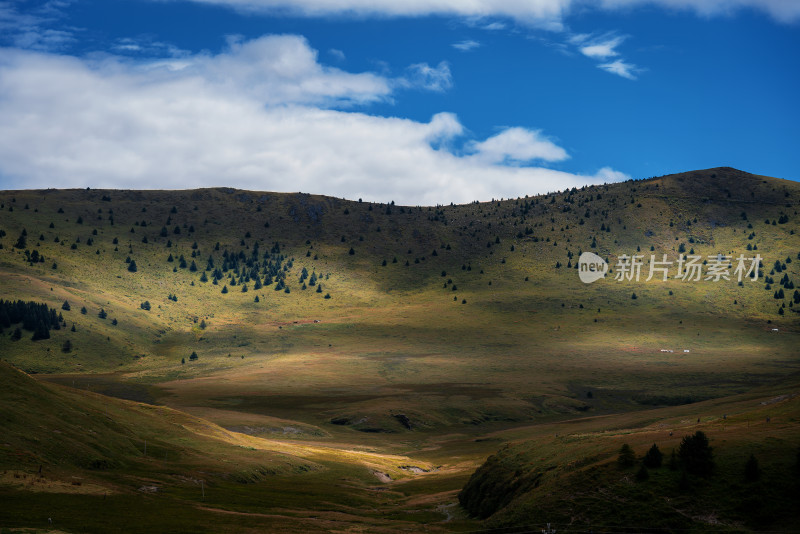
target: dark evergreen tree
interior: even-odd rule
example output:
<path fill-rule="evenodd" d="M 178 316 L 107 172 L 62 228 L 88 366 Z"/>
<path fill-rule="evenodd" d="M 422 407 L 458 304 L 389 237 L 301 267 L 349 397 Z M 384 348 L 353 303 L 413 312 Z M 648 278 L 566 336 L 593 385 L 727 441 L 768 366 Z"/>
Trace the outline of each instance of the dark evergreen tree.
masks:
<path fill-rule="evenodd" d="M 761 475 L 761 471 L 757 460 L 752 452 L 746 464 L 744 473 L 746 481 L 750 482 L 754 482 L 758 480 Z"/>
<path fill-rule="evenodd" d="M 50 334 L 46 324 L 42 323 L 37 323 L 34 329 L 33 335 L 31 339 L 34 341 L 45 339 L 50 339 Z"/>
<path fill-rule="evenodd" d="M 26 245 L 26 238 L 27 234 L 25 230 L 23 228 L 23 230 L 14 246 L 15 248 L 20 249 L 25 249 Z"/>
<path fill-rule="evenodd" d="M 703 475 L 710 475 L 714 467 L 712 446 L 710 447 L 708 438 L 705 433 L 701 431 L 697 431 L 694 435 L 686 436 L 683 438 L 677 452 L 679 460 L 686 471 L 692 474 Z"/>
<path fill-rule="evenodd" d="M 66 299 L 62 305 L 62 310 L 69 311 L 71 310 L 70 305 L 68 301 Z"/>
<path fill-rule="evenodd" d="M 630 467 L 634 465 L 636 460 L 635 454 L 632 448 L 625 442 L 620 449 L 617 460 L 617 463 L 620 468 L 626 468 Z"/>
<path fill-rule="evenodd" d="M 25 330 L 35 333 L 32 339 L 36 340 L 50 338 L 49 329 L 60 329 L 63 317 L 45 304 L 31 301 L 10 301 L 0 300 L 0 327 L 8 327 L 17 323 L 22 323 L 18 338 L 16 336 L 16 330 L 12 335 L 12 339 L 17 339 L 21 338 L 21 330 Z"/>
<path fill-rule="evenodd" d="M 643 460 L 644 465 L 649 468 L 657 468 L 661 467 L 663 460 L 663 456 L 656 444 L 653 444 L 646 454 Z"/>
<path fill-rule="evenodd" d="M 137 272 L 137 266 L 135 260 L 131 260 L 131 261 L 128 265 L 128 271 L 131 272 Z"/>

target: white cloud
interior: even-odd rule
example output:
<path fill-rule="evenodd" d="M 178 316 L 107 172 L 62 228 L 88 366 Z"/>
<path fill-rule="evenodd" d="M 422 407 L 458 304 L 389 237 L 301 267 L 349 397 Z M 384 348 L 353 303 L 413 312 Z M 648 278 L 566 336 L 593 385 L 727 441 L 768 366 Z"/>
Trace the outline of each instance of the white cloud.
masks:
<path fill-rule="evenodd" d="M 38 13 L 44 16 L 63 16 L 63 10 L 73 4 L 75 0 L 50 0 L 41 5 L 37 10 Z"/>
<path fill-rule="evenodd" d="M 503 30 L 506 28 L 506 24 L 499 22 L 495 21 L 488 24 L 482 27 L 485 30 L 492 31 L 496 31 Z"/>
<path fill-rule="evenodd" d="M 34 27 L 27 30 L 21 31 L 15 34 L 13 41 L 16 47 L 38 50 L 49 50 L 60 49 L 66 45 L 76 41 L 72 32 L 47 28 Z"/>
<path fill-rule="evenodd" d="M 16 2 L 0 1 L 0 46 L 4 42 L 19 47 L 37 50 L 58 50 L 75 41 L 75 28 L 58 29 L 48 28 L 48 24 L 64 15 L 62 9 L 66 7 L 72 2 L 53 0 L 23 12 L 18 11 Z"/>
<path fill-rule="evenodd" d="M 232 40 L 228 51 L 214 56 L 197 55 L 186 68 L 182 76 L 201 76 L 206 82 L 234 92 L 244 92 L 265 104 L 271 105 L 286 104 L 310 104 L 327 106 L 370 103 L 388 98 L 392 90 L 388 79 L 372 73 L 351 74 L 339 69 L 324 66 L 318 62 L 317 52 L 311 48 L 303 37 L 292 35 L 274 35 L 248 41 Z"/>
<path fill-rule="evenodd" d="M 197 2 L 225 5 L 240 10 L 263 12 L 280 12 L 312 16 L 340 14 L 414 17 L 412 16 L 445 15 L 465 17 L 482 17 L 493 16 L 506 17 L 524 21 L 537 22 L 548 19 L 559 19 L 574 0 L 406 0 L 402 1 L 390 0 L 193 0 Z"/>
<path fill-rule="evenodd" d="M 607 33 L 599 36 L 589 34 L 572 34 L 568 36 L 566 42 L 577 47 L 577 49 L 585 56 L 600 61 L 610 60 L 612 58 L 618 58 L 616 60 L 598 64 L 598 68 L 631 80 L 637 79 L 635 74 L 641 70 L 635 65 L 627 62 L 621 58 L 617 48 L 628 36 L 619 35 L 612 33 Z"/>
<path fill-rule="evenodd" d="M 605 9 L 613 9 L 639 6 L 644 5 L 658 5 L 666 8 L 675 9 L 690 10 L 704 16 L 729 15 L 746 8 L 758 10 L 766 13 L 779 22 L 788 23 L 800 20 L 800 3 L 795 0 L 599 0 L 599 6 Z"/>
<path fill-rule="evenodd" d="M 541 131 L 515 127 L 505 129 L 500 133 L 481 142 L 472 142 L 469 147 L 475 152 L 473 158 L 490 164 L 507 163 L 522 163 L 540 160 L 551 162 L 563 161 L 569 157 L 565 150 L 542 135 Z"/>
<path fill-rule="evenodd" d="M 591 40 L 586 44 L 579 48 L 582 54 L 588 57 L 602 60 L 607 58 L 616 56 L 620 54 L 616 51 L 616 47 L 624 41 L 625 37 L 621 36 L 607 36 L 596 40 Z"/>
<path fill-rule="evenodd" d="M 227 52 L 213 56 L 198 54 L 175 61 L 146 64 L 115 56 L 91 60 L 38 52 L 0 49 L 0 184 L 5 188 L 87 187 L 179 189 L 225 185 L 257 190 L 314 192 L 344 197 L 415 204 L 433 204 L 515 196 L 628 178 L 618 172 L 603 168 L 595 174 L 581 175 L 521 165 L 530 160 L 559 161 L 567 154 L 537 131 L 512 128 L 472 146 L 465 156 L 448 148 L 463 140 L 464 128 L 454 114 L 438 113 L 427 122 L 369 115 L 330 106 L 391 98 L 392 80 L 373 74 L 352 74 L 321 65 L 306 40 L 295 36 L 273 36 L 246 42 L 234 42 Z"/>
<path fill-rule="evenodd" d="M 567 40 L 569 43 L 577 46 L 580 45 L 592 37 L 592 34 L 570 34 Z"/>
<path fill-rule="evenodd" d="M 609 167 L 604 167 L 595 173 L 594 178 L 598 181 L 595 183 L 610 183 L 626 181 L 632 178 L 626 174 Z"/>
<path fill-rule="evenodd" d="M 639 69 L 634 65 L 625 62 L 622 60 L 618 59 L 612 62 L 598 65 L 598 68 L 631 80 L 635 80 L 636 76 L 635 74 Z"/>
<path fill-rule="evenodd" d="M 193 0 L 196 2 L 228 6 L 238 10 L 273 13 L 289 13 L 298 15 L 315 16 L 338 14 L 362 16 L 394 16 L 407 17 L 433 15 L 457 16 L 468 18 L 502 17 L 515 20 L 519 23 L 558 30 L 562 29 L 560 22 L 572 12 L 582 9 L 614 9 L 644 5 L 656 5 L 668 8 L 688 9 L 707 16 L 732 13 L 744 8 L 752 8 L 766 13 L 782 23 L 800 20 L 800 3 L 795 0 L 484 0 L 245 0 Z M 501 22 L 488 24 L 487 29 L 496 24 L 501 26 Z"/>
<path fill-rule="evenodd" d="M 345 53 L 341 50 L 333 48 L 332 48 L 328 50 L 328 54 L 332 57 L 337 61 L 343 61 L 347 58 L 346 57 Z"/>
<path fill-rule="evenodd" d="M 436 67 L 432 67 L 425 63 L 413 64 L 408 67 L 408 77 L 400 83 L 407 86 L 416 87 L 438 92 L 442 92 L 452 87 L 452 76 L 448 62 L 442 61 Z"/>
<path fill-rule="evenodd" d="M 144 57 L 170 57 L 175 58 L 188 56 L 189 52 L 181 49 L 171 44 L 158 41 L 149 36 L 140 36 L 135 38 L 128 37 L 119 39 L 112 45 L 111 49 L 117 53 L 133 55 L 140 55 Z"/>
<path fill-rule="evenodd" d="M 481 46 L 480 42 L 473 40 L 465 40 L 452 44 L 452 47 L 458 50 L 463 51 L 468 51 L 472 50 Z"/>

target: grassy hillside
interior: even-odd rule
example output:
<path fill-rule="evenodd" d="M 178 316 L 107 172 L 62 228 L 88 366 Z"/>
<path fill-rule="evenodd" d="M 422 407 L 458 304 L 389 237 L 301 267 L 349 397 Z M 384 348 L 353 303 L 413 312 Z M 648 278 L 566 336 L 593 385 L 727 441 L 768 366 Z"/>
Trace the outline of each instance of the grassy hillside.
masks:
<path fill-rule="evenodd" d="M 460 502 L 474 515 L 487 519 L 487 528 L 543 528 L 547 522 L 569 531 L 618 532 L 622 531 L 653 532 L 738 532 L 752 530 L 786 531 L 795 527 L 800 517 L 796 506 L 800 471 L 800 429 L 798 425 L 798 385 L 777 389 L 734 397 L 721 402 L 706 402 L 679 408 L 661 409 L 646 414 L 651 417 L 614 421 L 634 426 L 602 428 L 597 421 L 587 420 L 527 430 L 526 440 L 513 440 L 478 468 L 459 496 Z M 708 476 L 687 472 L 679 457 L 672 459 L 672 451 L 679 452 L 682 439 L 699 431 L 707 434 L 713 452 L 713 469 Z M 663 465 L 641 471 L 644 457 L 654 444 L 663 455 Z M 623 443 L 632 447 L 637 459 L 628 467 L 619 465 L 618 458 Z M 758 467 L 748 476 L 746 467 L 752 454 Z"/>
<path fill-rule="evenodd" d="M 293 445 L 228 431 L 209 422 L 167 408 L 118 400 L 70 388 L 40 383 L 0 361 L 3 442 L 0 448 L 0 496 L 4 504 L 0 512 L 0 523 L 4 528 L 54 526 L 61 530 L 87 532 L 214 532 L 227 529 L 238 531 L 329 531 L 333 524 L 363 523 L 378 531 L 397 527 L 410 528 L 431 515 L 417 511 L 418 504 L 409 505 L 403 495 L 375 495 L 376 473 L 398 482 L 415 477 L 410 458 L 335 447 Z M 385 519 L 375 510 L 380 505 L 393 507 L 395 516 Z M 419 461 L 413 467 L 422 474 L 432 466 Z"/>
<path fill-rule="evenodd" d="M 798 330 L 800 267 L 799 183 L 719 168 L 530 197 L 460 205 L 423 207 L 365 203 L 312 195 L 251 192 L 223 188 L 181 191 L 53 190 L 0 192 L 0 298 L 45 303 L 64 319 L 48 339 L 36 340 L 18 324 L 3 325 L 0 342 L 1 357 L 44 382 L 60 383 L 59 397 L 79 407 L 103 394 L 135 401 L 136 411 L 163 410 L 212 426 L 229 439 L 261 440 L 255 448 L 288 455 L 287 466 L 241 491 L 236 512 L 273 514 L 279 508 L 314 510 L 320 507 L 319 480 L 328 480 L 336 514 L 354 497 L 360 502 L 343 522 L 351 526 L 375 510 L 403 509 L 382 527 L 407 520 L 448 529 L 473 528 L 477 523 L 458 510 L 456 495 L 475 469 L 507 440 L 528 440 L 521 429 L 588 417 L 604 428 L 624 428 L 625 417 L 659 408 L 676 409 L 794 383 L 799 363 Z M 77 434 L 67 448 L 69 461 L 38 452 L 43 461 L 84 471 L 95 456 L 115 462 L 116 475 L 137 468 L 132 437 L 114 437 L 105 456 Z M 687 281 L 674 278 L 679 255 L 699 255 L 707 268 L 721 254 L 732 262 L 727 279 Z M 579 282 L 577 260 L 587 250 L 606 258 L 612 270 L 606 278 L 589 285 Z M 621 256 L 644 255 L 640 280 L 615 281 Z M 759 279 L 736 280 L 736 257 L 762 257 Z M 648 279 L 650 255 L 673 262 L 668 280 Z M 287 490 L 291 506 L 253 504 L 251 496 Z M 306 462 L 317 467 L 323 479 L 291 471 Z M 20 440 L 16 450 L 24 450 L 25 427 L 6 431 Z M 377 457 L 344 458 L 334 451 L 352 451 Z M 206 462 L 205 443 L 195 448 L 199 464 Z M 372 492 L 375 483 L 389 492 Z"/>

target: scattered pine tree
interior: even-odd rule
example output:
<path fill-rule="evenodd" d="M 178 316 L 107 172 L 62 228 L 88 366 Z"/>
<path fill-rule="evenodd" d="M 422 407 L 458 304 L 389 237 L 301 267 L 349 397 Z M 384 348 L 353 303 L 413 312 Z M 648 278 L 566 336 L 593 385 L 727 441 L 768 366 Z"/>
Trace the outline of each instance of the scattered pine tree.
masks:
<path fill-rule="evenodd" d="M 625 442 L 620 449 L 617 460 L 617 463 L 620 468 L 625 468 L 632 467 L 635 463 L 636 458 L 633 449 Z"/>
<path fill-rule="evenodd" d="M 661 467 L 663 460 L 663 455 L 659 449 L 656 444 L 653 444 L 646 454 L 643 460 L 643 465 L 649 468 L 657 468 Z"/>

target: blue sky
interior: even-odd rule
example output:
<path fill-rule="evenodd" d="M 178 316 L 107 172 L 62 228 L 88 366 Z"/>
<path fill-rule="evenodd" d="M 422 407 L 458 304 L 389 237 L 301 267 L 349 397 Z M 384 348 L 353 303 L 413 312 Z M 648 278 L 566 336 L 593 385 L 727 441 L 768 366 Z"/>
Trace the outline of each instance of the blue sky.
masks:
<path fill-rule="evenodd" d="M 514 197 L 580 186 L 720 166 L 791 179 L 800 179 L 800 68 L 800 2 L 777 0 L 421 0 L 159 0 L 0 0 L 0 188 L 58 187 L 187 188 L 226 185 L 256 190 L 299 191 L 408 204 L 431 204 Z"/>

